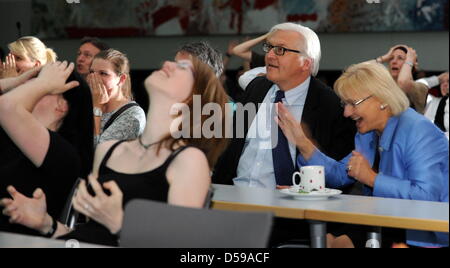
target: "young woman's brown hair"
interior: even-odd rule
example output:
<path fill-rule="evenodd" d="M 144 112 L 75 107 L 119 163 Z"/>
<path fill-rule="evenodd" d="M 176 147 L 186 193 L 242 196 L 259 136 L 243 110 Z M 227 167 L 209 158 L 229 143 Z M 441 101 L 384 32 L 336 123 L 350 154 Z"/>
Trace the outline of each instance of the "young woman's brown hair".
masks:
<path fill-rule="evenodd" d="M 180 142 L 185 145 L 191 145 L 200 149 L 206 154 L 210 168 L 213 168 L 217 160 L 228 144 L 225 138 L 226 122 L 227 111 L 226 106 L 228 102 L 228 98 L 221 83 L 210 66 L 204 63 L 195 57 L 192 57 L 194 80 L 194 84 L 192 89 L 192 93 L 184 102 L 189 108 L 190 113 L 189 126 L 190 133 L 188 137 L 183 137 L 176 139 L 169 135 L 165 137 L 159 145 L 159 150 L 163 145 L 173 150 L 175 146 Z M 195 124 L 194 113 L 194 96 L 200 96 L 202 109 L 207 104 L 219 104 L 222 113 L 218 114 L 213 112 L 209 115 L 201 115 L 200 124 Z M 211 119 L 215 116 L 215 122 L 220 122 L 220 136 L 208 138 L 202 133 L 200 138 L 195 138 L 195 128 L 202 128 L 206 120 Z M 179 131 L 183 127 L 180 124 Z M 212 126 L 219 127 L 217 124 Z M 217 133 L 217 131 L 211 130 L 213 132 Z"/>

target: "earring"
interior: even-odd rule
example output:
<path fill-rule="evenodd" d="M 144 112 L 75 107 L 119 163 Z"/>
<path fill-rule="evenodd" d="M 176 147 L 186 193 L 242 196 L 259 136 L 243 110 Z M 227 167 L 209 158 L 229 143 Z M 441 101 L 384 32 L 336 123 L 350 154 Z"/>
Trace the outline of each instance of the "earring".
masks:
<path fill-rule="evenodd" d="M 387 108 L 388 104 L 382 104 L 380 107 L 381 110 L 385 110 Z"/>

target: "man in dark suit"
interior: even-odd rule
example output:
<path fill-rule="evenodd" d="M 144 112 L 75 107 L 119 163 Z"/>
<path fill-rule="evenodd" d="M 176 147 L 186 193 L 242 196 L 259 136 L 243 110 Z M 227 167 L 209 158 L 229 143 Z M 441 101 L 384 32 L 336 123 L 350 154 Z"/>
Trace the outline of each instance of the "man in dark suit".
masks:
<path fill-rule="evenodd" d="M 244 137 L 234 136 L 228 148 L 219 160 L 215 168 L 213 176 L 213 183 L 239 185 L 270 188 L 274 188 L 278 185 L 292 185 L 291 178 L 293 171 L 298 168 L 296 158 L 298 151 L 294 145 L 288 143 L 284 135 L 275 123 L 273 109 L 258 108 L 258 104 L 266 104 L 272 107 L 274 103 L 282 101 L 302 124 L 304 128 L 321 151 L 335 159 L 339 160 L 349 154 L 354 147 L 355 126 L 352 121 L 343 117 L 343 111 L 339 99 L 332 90 L 314 77 L 318 71 L 321 54 L 320 47 L 320 42 L 316 34 L 309 28 L 294 23 L 283 23 L 273 27 L 268 36 L 263 48 L 266 53 L 265 59 L 267 76 L 263 77 L 256 77 L 246 86 L 245 91 L 240 93 L 238 102 L 243 105 L 252 104 L 256 105 L 258 111 L 256 115 L 245 118 L 244 131 Z M 275 126 L 276 130 L 271 132 L 272 136 L 277 135 L 277 143 L 271 148 L 261 146 L 266 140 L 260 136 L 250 137 L 249 133 L 260 133 L 261 127 L 257 122 L 271 121 L 271 127 Z M 240 122 L 234 114 L 234 131 Z"/>

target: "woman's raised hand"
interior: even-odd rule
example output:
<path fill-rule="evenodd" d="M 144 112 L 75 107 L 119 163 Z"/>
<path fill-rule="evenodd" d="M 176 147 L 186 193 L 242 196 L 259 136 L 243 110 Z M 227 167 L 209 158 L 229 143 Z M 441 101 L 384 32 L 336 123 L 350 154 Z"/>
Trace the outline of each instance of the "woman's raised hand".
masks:
<path fill-rule="evenodd" d="M 276 104 L 277 110 L 277 117 L 274 118 L 275 121 L 281 129 L 289 142 L 296 145 L 305 159 L 308 159 L 312 156 L 316 149 L 316 147 L 312 141 L 308 137 L 307 133 L 309 133 L 307 126 L 303 125 L 297 121 L 287 108 L 281 102 Z"/>
<path fill-rule="evenodd" d="M 417 61 L 417 57 L 418 57 L 416 50 L 411 47 L 407 47 L 407 50 L 406 61 L 408 61 L 416 65 Z M 418 67 L 417 65 L 416 68 Z"/>
<path fill-rule="evenodd" d="M 305 139 L 305 134 L 301 125 L 293 116 L 287 108 L 281 103 L 276 103 L 277 111 L 277 115 L 278 115 L 275 119 L 275 121 L 279 126 L 282 130 L 288 141 L 297 146 L 301 144 L 302 140 Z"/>
<path fill-rule="evenodd" d="M 7 78 L 16 77 L 19 75 L 16 69 L 16 64 L 14 55 L 10 54 L 6 57 L 5 62 L 2 62 L 0 59 L 0 78 Z"/>
<path fill-rule="evenodd" d="M 62 62 L 57 62 L 45 65 L 42 69 L 37 78 L 37 79 L 45 83 L 45 87 L 49 94 L 54 94 L 54 95 L 63 93 L 75 87 L 79 86 L 79 82 L 77 81 L 66 82 L 68 78 L 73 71 L 74 67 L 73 63 L 68 64 L 68 61 Z"/>
<path fill-rule="evenodd" d="M 101 79 L 97 74 L 93 73 L 92 73 L 87 76 L 87 81 L 91 90 L 91 92 L 93 100 L 93 106 L 98 108 L 102 108 L 103 106 L 109 102 L 110 96 L 109 96 L 106 88 L 103 83 Z"/>

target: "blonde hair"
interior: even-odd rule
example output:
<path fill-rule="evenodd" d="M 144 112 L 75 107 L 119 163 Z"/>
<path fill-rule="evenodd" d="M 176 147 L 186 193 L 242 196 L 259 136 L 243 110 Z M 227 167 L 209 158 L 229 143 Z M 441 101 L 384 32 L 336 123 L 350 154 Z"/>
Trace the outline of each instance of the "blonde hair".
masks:
<path fill-rule="evenodd" d="M 33 61 L 39 61 L 43 65 L 56 62 L 57 56 L 55 52 L 51 48 L 47 48 L 46 46 L 42 41 L 35 37 L 30 36 L 26 36 L 20 38 L 16 41 L 9 44 L 8 47 L 13 54 L 24 57 L 25 56 L 29 58 Z"/>
<path fill-rule="evenodd" d="M 405 111 L 410 106 L 410 102 L 404 92 L 399 87 L 392 77 L 389 72 L 382 64 L 374 63 L 362 63 L 349 66 L 334 84 L 334 90 L 342 99 L 346 99 L 349 92 L 362 92 L 370 94 L 380 100 L 383 104 L 387 104 L 394 116 L 398 115 Z"/>
<path fill-rule="evenodd" d="M 113 49 L 110 49 L 99 52 L 93 59 L 102 59 L 107 61 L 111 63 L 114 69 L 114 72 L 119 76 L 125 74 L 127 77 L 121 89 L 124 96 L 131 100 L 133 100 L 130 72 L 130 64 L 128 59 L 126 55 L 118 50 Z"/>

